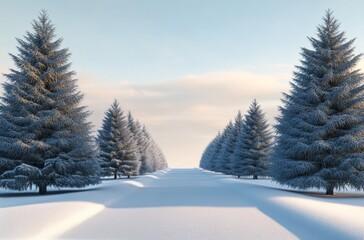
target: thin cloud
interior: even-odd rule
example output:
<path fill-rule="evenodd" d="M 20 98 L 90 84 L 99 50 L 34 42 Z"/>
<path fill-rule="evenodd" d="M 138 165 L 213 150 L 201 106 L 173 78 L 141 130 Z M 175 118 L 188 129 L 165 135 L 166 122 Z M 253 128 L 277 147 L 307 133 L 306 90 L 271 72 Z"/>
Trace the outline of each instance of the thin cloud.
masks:
<path fill-rule="evenodd" d="M 125 110 L 131 110 L 138 119 L 148 127 L 166 154 L 171 166 L 196 166 L 203 149 L 215 134 L 225 126 L 228 121 L 234 117 L 238 110 L 246 111 L 252 100 L 257 98 L 266 112 L 268 119 L 272 122 L 276 114 L 282 91 L 288 91 L 290 73 L 286 73 L 271 75 L 261 75 L 243 71 L 221 71 L 199 75 L 190 75 L 175 80 L 153 83 L 132 83 L 125 81 L 117 83 L 109 83 L 105 80 L 86 73 L 78 73 L 80 89 L 86 94 L 85 103 L 93 111 L 92 120 L 96 127 L 100 126 L 104 113 L 114 98 L 118 98 Z"/>
<path fill-rule="evenodd" d="M 94 131 L 100 126 L 104 113 L 115 98 L 119 100 L 124 110 L 131 110 L 136 118 L 145 124 L 164 151 L 171 166 L 180 167 L 197 166 L 201 153 L 211 139 L 226 125 L 229 120 L 234 118 L 238 110 L 245 112 L 254 98 L 258 99 L 270 123 L 274 123 L 278 112 L 278 107 L 281 103 L 282 92 L 288 92 L 293 66 L 289 68 L 286 64 L 277 64 L 275 72 L 266 75 L 240 70 L 215 72 L 198 75 L 190 75 L 169 81 L 149 83 L 135 83 L 122 79 L 116 83 L 110 82 L 104 77 L 97 77 L 90 73 L 80 72 L 77 75 L 80 90 L 86 95 L 82 103 L 88 106 L 92 113 L 90 119 L 95 126 Z M 7 68 L 0 66 L 0 73 L 10 72 Z M 364 60 L 358 63 L 358 68 L 364 69 Z M 5 81 L 5 77 L 1 77 L 1 81 Z M 0 93 L 3 91 L 1 87 Z"/>

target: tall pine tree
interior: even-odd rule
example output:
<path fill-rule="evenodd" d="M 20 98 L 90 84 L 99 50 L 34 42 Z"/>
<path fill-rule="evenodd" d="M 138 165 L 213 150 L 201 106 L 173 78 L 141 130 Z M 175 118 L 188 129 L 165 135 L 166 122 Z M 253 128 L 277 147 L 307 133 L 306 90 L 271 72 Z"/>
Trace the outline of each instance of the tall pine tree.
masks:
<path fill-rule="evenodd" d="M 118 174 L 122 174 L 130 178 L 131 175 L 138 175 L 139 172 L 140 162 L 137 156 L 137 149 L 135 141 L 128 127 L 128 123 L 116 99 L 114 102 L 105 114 L 102 126 L 98 133 L 97 142 L 99 143 L 100 157 L 104 163 L 101 165 L 104 175 L 109 175 L 113 174 L 115 179 L 117 178 Z"/>
<path fill-rule="evenodd" d="M 250 107 L 243 123 L 241 133 L 237 142 L 233 156 L 233 162 L 232 166 L 234 175 L 241 176 L 253 176 L 254 180 L 261 176 L 267 176 L 267 172 L 269 160 L 269 155 L 272 143 L 272 136 L 264 114 L 256 100 L 254 100 Z"/>
<path fill-rule="evenodd" d="M 95 152 L 90 134 L 90 124 L 86 119 L 89 114 L 85 107 L 80 105 L 83 95 L 78 91 L 77 82 L 74 78 L 74 72 L 69 70 L 70 66 L 69 60 L 70 54 L 67 49 L 61 49 L 62 39 L 55 39 L 55 29 L 44 10 L 42 11 L 37 21 L 33 21 L 33 32 L 27 32 L 23 40 L 17 38 L 19 55 L 11 55 L 17 69 L 11 69 L 10 73 L 5 75 L 8 81 L 3 84 L 4 94 L 0 108 L 0 186 L 6 188 L 17 190 L 26 190 L 34 185 L 38 187 L 41 194 L 46 194 L 47 186 L 66 187 L 81 187 L 99 183 L 98 173 L 99 169 L 95 156 Z"/>
<path fill-rule="evenodd" d="M 273 162 L 271 170 L 274 180 L 282 184 L 301 189 L 314 188 L 326 189 L 326 194 L 332 195 L 335 188 L 343 188 L 349 186 L 359 190 L 364 189 L 364 132 L 363 75 L 355 68 L 361 55 L 354 55 L 353 40 L 347 40 L 343 32 L 339 30 L 339 23 L 333 16 L 331 11 L 327 11 L 322 24 L 318 28 L 317 38 L 309 38 L 313 49 L 309 50 L 303 47 L 301 64 L 295 72 L 290 93 L 285 95 L 283 100 L 284 106 L 280 108 L 280 115 L 277 119 L 277 143 L 274 149 Z"/>

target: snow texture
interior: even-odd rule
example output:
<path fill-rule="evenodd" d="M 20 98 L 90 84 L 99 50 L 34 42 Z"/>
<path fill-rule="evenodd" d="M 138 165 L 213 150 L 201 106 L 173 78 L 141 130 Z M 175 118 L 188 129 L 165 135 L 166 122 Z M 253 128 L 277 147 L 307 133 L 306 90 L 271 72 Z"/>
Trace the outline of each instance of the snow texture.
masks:
<path fill-rule="evenodd" d="M 364 194 L 355 192 L 339 193 L 337 197 L 325 196 L 323 192 L 319 193 L 287 191 L 269 180 L 255 180 L 233 177 L 199 169 L 169 169 L 130 179 L 105 180 L 103 184 L 79 191 L 50 189 L 50 195 L 39 196 L 35 193 L 20 193 L 8 190 L 0 190 L 0 215 L 0 239 L 151 239 L 207 239 L 211 240 L 225 239 L 362 239 L 364 235 L 364 224 L 362 220 L 364 213 Z"/>

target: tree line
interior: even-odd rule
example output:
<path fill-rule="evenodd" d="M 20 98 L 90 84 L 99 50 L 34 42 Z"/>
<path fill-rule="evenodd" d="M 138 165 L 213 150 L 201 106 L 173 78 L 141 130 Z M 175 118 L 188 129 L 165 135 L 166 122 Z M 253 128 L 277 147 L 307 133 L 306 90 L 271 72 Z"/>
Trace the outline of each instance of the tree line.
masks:
<path fill-rule="evenodd" d="M 345 189 L 349 187 L 358 190 L 364 190 L 364 94 L 363 75 L 357 68 L 361 55 L 355 55 L 353 45 L 355 39 L 347 40 L 344 32 L 339 30 L 339 23 L 333 16 L 332 11 L 328 10 L 323 18 L 323 23 L 317 27 L 317 37 L 308 38 L 313 49 L 302 48 L 300 65 L 296 66 L 289 93 L 284 93 L 276 125 L 274 126 L 275 134 L 273 143 L 269 143 L 272 134 L 257 126 L 264 126 L 265 121 L 260 114 L 254 114 L 254 103 L 251 107 L 242 125 L 239 114 L 234 124 L 230 123 L 221 134 L 217 135 L 208 146 L 203 154 L 200 164 L 202 168 L 240 176 L 269 176 L 278 183 L 297 189 L 306 189 L 313 188 L 324 189 L 328 195 L 334 194 L 334 189 Z"/>
<path fill-rule="evenodd" d="M 272 143 L 272 132 L 270 129 L 264 114 L 256 100 L 254 100 L 251 105 L 246 115 L 243 117 L 240 111 L 238 113 L 235 118 L 234 122 L 230 121 L 221 133 L 220 133 L 212 140 L 203 153 L 200 163 L 200 167 L 209 170 L 237 176 L 240 178 L 242 176 L 253 176 L 254 180 L 261 176 L 268 176 L 269 155 L 271 151 Z"/>
<path fill-rule="evenodd" d="M 10 69 L 10 73 L 4 75 L 8 81 L 3 84 L 4 93 L 1 98 L 0 111 L 0 187 L 16 190 L 26 190 L 36 186 L 40 193 L 45 195 L 48 186 L 61 187 L 75 187 L 80 188 L 90 185 L 100 184 L 100 176 L 115 176 L 124 175 L 128 177 L 162 169 L 167 167 L 167 162 L 162 152 L 145 127 L 135 120 L 131 114 L 126 118 L 116 101 L 107 112 L 96 140 L 92 135 L 91 123 L 86 120 L 90 113 L 85 106 L 80 105 L 83 95 L 78 89 L 74 71 L 70 70 L 71 65 L 69 61 L 70 54 L 67 48 L 61 48 L 62 38 L 56 38 L 55 29 L 46 12 L 42 11 L 37 20 L 32 22 L 33 32 L 26 32 L 23 39 L 17 39 L 18 45 L 18 55 L 10 54 L 17 69 Z"/>

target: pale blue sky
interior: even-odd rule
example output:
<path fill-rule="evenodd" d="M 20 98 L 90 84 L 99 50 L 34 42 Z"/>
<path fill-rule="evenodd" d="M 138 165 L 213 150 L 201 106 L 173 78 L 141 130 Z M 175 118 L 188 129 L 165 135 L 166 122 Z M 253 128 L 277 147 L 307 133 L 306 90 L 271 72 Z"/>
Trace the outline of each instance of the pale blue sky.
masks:
<path fill-rule="evenodd" d="M 35 18 L 41 9 L 46 9 L 57 28 L 58 35 L 64 37 L 64 45 L 71 49 L 74 67 L 80 71 L 90 71 L 99 76 L 107 76 L 108 81 L 154 81 L 167 80 L 190 74 L 197 74 L 219 70 L 248 68 L 253 67 L 262 72 L 271 64 L 297 64 L 299 47 L 307 45 L 306 36 L 314 34 L 317 25 L 326 8 L 332 8 L 350 37 L 358 37 L 357 47 L 364 50 L 364 35 L 362 13 L 364 6 L 364 1 L 331 1 L 253 0 L 249 1 L 237 0 L 208 0 L 175 1 L 167 0 L 104 1 L 78 0 L 49 1 L 41 0 L 24 1 L 15 0 L 1 1 L 0 14 L 0 66 L 7 66 L 11 64 L 10 59 L 7 55 L 9 51 L 14 52 L 15 46 L 14 38 L 22 36 L 25 31 L 30 29 L 30 20 Z"/>
<path fill-rule="evenodd" d="M 56 28 L 57 36 L 64 38 L 63 47 L 68 47 L 72 55 L 73 68 L 78 74 L 81 90 L 86 94 L 85 102 L 94 113 L 90 118 L 98 128 L 104 112 L 115 98 L 119 99 L 122 106 L 126 109 L 130 109 L 150 130 L 166 154 L 171 167 L 186 167 L 197 166 L 201 154 L 204 148 L 214 136 L 239 110 L 246 111 L 252 99 L 256 97 L 266 112 L 270 122 L 274 122 L 282 91 L 287 91 L 294 65 L 299 63 L 301 46 L 311 48 L 306 36 L 315 36 L 316 28 L 325 12 L 329 8 L 334 11 L 334 15 L 341 23 L 341 29 L 345 31 L 348 38 L 356 38 L 356 53 L 364 52 L 364 1 L 356 0 L 307 0 L 303 1 L 283 0 L 256 0 L 246 1 L 240 0 L 210 1 L 192 0 L 184 1 L 162 0 L 99 1 L 85 0 L 64 0 L 60 1 L 42 0 L 0 0 L 0 71 L 4 72 L 13 65 L 8 53 L 17 53 L 15 37 L 22 37 L 26 31 L 31 31 L 31 20 L 37 17 L 41 9 L 46 9 Z M 1 75 L 0 82 L 5 81 Z"/>

